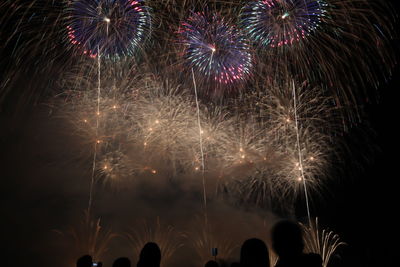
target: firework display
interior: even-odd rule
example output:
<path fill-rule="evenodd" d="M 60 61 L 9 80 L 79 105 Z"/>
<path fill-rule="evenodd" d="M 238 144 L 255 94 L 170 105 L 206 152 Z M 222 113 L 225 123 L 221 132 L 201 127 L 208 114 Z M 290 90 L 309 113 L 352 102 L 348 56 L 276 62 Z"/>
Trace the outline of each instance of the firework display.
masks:
<path fill-rule="evenodd" d="M 171 186 L 178 192 L 187 191 L 192 193 L 185 201 L 202 198 L 204 228 L 187 230 L 194 235 L 193 248 L 204 262 L 215 245 L 224 250 L 223 257 L 230 258 L 237 246 L 232 242 L 225 242 L 217 229 L 211 230 L 207 215 L 207 203 L 222 203 L 230 207 L 275 212 L 274 208 L 280 205 L 293 212 L 299 198 L 305 197 L 310 226 L 305 226 L 307 250 L 322 253 L 325 267 L 337 247 L 343 244 L 333 232 L 320 232 L 318 225 L 311 225 L 309 201 L 333 179 L 334 169 L 340 169 L 341 157 L 347 153 L 345 147 L 346 129 L 360 119 L 368 92 L 391 74 L 395 59 L 391 43 L 393 36 L 393 18 L 389 6 L 380 0 L 268 0 L 232 1 L 168 0 L 163 1 L 119 0 L 7 1 L 0 3 L 4 15 L 0 19 L 0 45 L 1 59 L 0 102 L 17 96 L 16 108 L 22 105 L 19 100 L 36 96 L 51 107 L 51 116 L 63 122 L 63 135 L 74 136 L 74 162 L 86 167 L 78 171 L 87 177 L 90 185 L 86 220 L 79 231 L 71 231 L 71 236 L 93 255 L 100 258 L 115 235 L 112 231 L 101 232 L 99 221 L 91 220 L 97 211 L 104 212 L 96 202 L 98 189 L 110 194 L 130 195 L 136 189 L 152 183 Z M 159 242 L 169 260 L 183 244 L 173 235 L 186 236 L 169 225 L 164 227 L 158 219 L 156 226 L 133 230 L 126 234 L 136 255 L 148 238 Z M 152 198 L 153 190 L 149 191 L 146 201 Z"/>
<path fill-rule="evenodd" d="M 68 10 L 69 15 L 68 36 L 71 44 L 79 46 L 83 49 L 83 53 L 95 58 L 99 53 L 105 57 L 112 58 L 119 58 L 132 55 L 135 51 L 143 45 L 144 40 L 148 37 L 151 26 L 151 19 L 148 8 L 142 0 L 78 0 L 70 2 Z"/>
<path fill-rule="evenodd" d="M 246 4 L 242 11 L 241 17 L 243 26 L 252 40 L 262 46 L 279 47 L 285 45 L 290 45 L 304 38 L 308 35 L 315 31 L 321 22 L 321 18 L 325 15 L 325 3 L 319 0 L 263 0 L 261 1 L 253 1 Z"/>
<path fill-rule="evenodd" d="M 164 24 L 174 22 L 173 18 L 163 21 L 162 11 L 178 14 L 174 1 L 158 4 L 131 0 L 73 0 L 52 7 L 57 16 L 49 11 L 57 25 L 67 24 L 69 42 L 83 50 L 82 59 L 77 59 L 76 72 L 70 71 L 61 86 L 68 103 L 66 110 L 86 144 L 95 145 L 94 170 L 108 181 L 120 181 L 147 173 L 155 175 L 164 171 L 173 176 L 202 169 L 224 179 L 218 180 L 232 192 L 240 192 L 240 198 L 255 203 L 261 203 L 267 194 L 287 199 L 292 193 L 301 191 L 299 181 L 305 181 L 314 189 L 323 181 L 337 148 L 332 143 L 343 120 L 338 114 L 348 111 L 342 107 L 344 103 L 352 103 L 355 94 L 348 84 L 359 79 L 361 72 L 366 79 L 376 80 L 375 74 L 363 71 L 365 66 L 371 65 L 370 58 L 354 56 L 363 51 L 380 50 L 377 62 L 384 60 L 386 51 L 375 45 L 389 37 L 391 21 L 380 19 L 373 9 L 384 10 L 384 5 L 366 0 L 340 2 L 335 0 L 277 0 L 253 1 L 232 5 L 221 3 L 220 8 L 229 8 L 219 13 L 218 6 L 207 7 L 195 1 L 185 1 L 184 5 L 190 15 L 176 18 L 177 26 L 171 25 L 171 39 L 164 43 L 158 39 L 157 46 L 164 53 L 173 44 L 179 44 L 179 54 L 172 50 L 166 61 L 151 59 L 139 66 L 130 58 L 149 36 L 152 24 L 149 9 L 157 10 L 159 28 L 167 29 Z M 8 1 L 2 6 L 11 10 L 14 5 L 25 14 L 45 6 L 41 1 L 34 1 L 29 7 L 22 2 L 12 3 Z M 25 34 L 28 20 L 36 21 L 33 15 L 29 20 L 24 14 L 20 19 L 22 32 L 13 32 L 2 49 L 13 43 L 13 36 Z M 119 59 L 120 64 L 103 62 L 85 62 L 85 54 L 95 58 L 100 53 L 101 57 Z M 217 96 L 226 99 L 217 105 L 198 98 L 193 89 L 198 90 L 200 95 Z M 229 91 L 241 84 L 240 96 L 230 100 Z M 24 44 L 19 48 L 16 42 L 13 56 L 18 56 L 29 47 Z M 259 44 L 255 47 L 263 51 L 261 56 L 250 47 L 251 42 Z M 234 14 L 239 15 L 239 27 L 235 26 Z M 2 85 L 7 90 L 11 80 Z M 333 92 L 326 88 L 338 85 Z M 345 53 L 331 54 L 338 49 Z M 53 27 L 48 36 L 56 34 Z M 187 77 L 183 83 L 182 74 Z M 46 31 L 41 39 L 46 39 Z"/>

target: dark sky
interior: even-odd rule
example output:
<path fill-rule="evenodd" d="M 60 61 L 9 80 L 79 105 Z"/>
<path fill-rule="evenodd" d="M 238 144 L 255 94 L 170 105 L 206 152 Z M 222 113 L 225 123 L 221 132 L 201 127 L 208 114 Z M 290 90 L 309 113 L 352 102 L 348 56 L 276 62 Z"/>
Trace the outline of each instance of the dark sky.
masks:
<path fill-rule="evenodd" d="M 39 105 L 27 108 L 17 114 L 4 109 L 0 111 L 0 163 L 1 173 L 0 200 L 1 204 L 0 227 L 2 258 L 7 262 L 2 266 L 27 266 L 31 262 L 33 267 L 56 260 L 63 253 L 53 248 L 63 248 L 51 229 L 63 229 L 74 222 L 86 205 L 88 185 L 84 175 L 76 170 L 63 168 L 71 163 L 56 165 L 52 163 L 58 159 L 65 160 L 75 152 L 68 147 L 76 140 L 60 132 L 60 125 L 49 119 L 46 108 Z M 357 128 L 368 129 L 369 137 L 365 147 L 376 147 L 373 154 L 368 156 L 368 161 L 361 160 L 363 152 L 353 151 L 360 159 L 346 160 L 343 173 L 312 206 L 314 213 L 320 217 L 321 224 L 337 232 L 348 245 L 341 250 L 342 266 L 381 266 L 396 266 L 397 259 L 400 225 L 396 218 L 398 214 L 399 192 L 397 185 L 399 162 L 399 136 L 397 128 L 399 111 L 398 91 L 400 87 L 400 69 L 397 65 L 390 80 L 382 83 L 379 89 L 377 100 L 366 105 L 366 123 L 355 125 L 349 132 L 349 138 L 364 138 Z M 130 205 L 122 205 L 118 208 L 107 207 L 107 202 L 116 195 L 100 197 L 98 206 L 104 204 L 107 208 L 99 209 L 106 222 L 116 215 L 121 216 Z M 170 191 L 167 195 L 163 194 L 162 200 L 186 209 L 191 208 L 182 204 L 193 196 L 180 196 L 181 201 L 174 201 L 174 192 Z M 43 253 L 55 253 L 47 260 L 43 260 Z M 228 207 L 215 205 L 225 212 L 232 212 Z M 120 197 L 119 202 L 132 201 L 129 197 Z M 362 167 L 356 166 L 355 162 L 363 162 Z M 66 151 L 60 154 L 60 148 L 64 147 Z M 235 213 L 232 218 L 243 216 Z M 147 214 L 146 210 L 141 210 L 142 214 Z M 396 2 L 397 11 L 400 3 Z M 75 181 L 86 181 L 79 184 Z M 158 208 L 165 208 L 161 204 Z"/>
<path fill-rule="evenodd" d="M 329 200 L 318 207 L 321 219 L 341 234 L 349 244 L 345 256 L 351 257 L 358 254 L 361 258 L 352 261 L 363 260 L 363 265 L 354 264 L 353 266 L 394 266 L 395 255 L 398 250 L 399 224 L 397 218 L 399 198 L 397 182 L 399 164 L 397 155 L 399 147 L 398 133 L 394 126 L 398 120 L 398 90 L 400 86 L 400 74 L 398 66 L 392 78 L 387 85 L 383 85 L 379 92 L 380 96 L 379 103 L 368 105 L 367 110 L 370 125 L 374 132 L 371 136 L 370 142 L 364 146 L 376 146 L 374 154 L 354 175 L 350 174 L 357 168 L 356 162 L 350 159 L 346 163 L 345 172 L 342 178 L 328 189 Z M 358 138 L 357 133 L 353 138 Z"/>

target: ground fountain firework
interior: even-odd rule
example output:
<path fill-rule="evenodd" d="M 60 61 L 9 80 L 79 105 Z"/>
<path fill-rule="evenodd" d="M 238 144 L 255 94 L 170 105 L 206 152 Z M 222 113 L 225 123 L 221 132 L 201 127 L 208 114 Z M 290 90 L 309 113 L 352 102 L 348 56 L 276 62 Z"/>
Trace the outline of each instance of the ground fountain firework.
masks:
<path fill-rule="evenodd" d="M 139 255 L 141 251 L 145 244 L 149 242 L 153 242 L 157 243 L 160 248 L 162 252 L 162 256 L 163 260 L 161 266 L 168 266 L 169 261 L 173 256 L 183 245 L 182 241 L 185 234 L 179 232 L 175 230 L 173 226 L 169 225 L 164 225 L 157 216 L 157 220 L 153 223 L 145 222 L 147 221 L 142 222 L 142 227 L 138 227 L 130 230 L 130 232 L 125 234 L 129 240 L 133 251 L 133 255 Z"/>
<path fill-rule="evenodd" d="M 321 255 L 323 262 L 323 267 L 327 267 L 332 257 L 336 254 L 338 249 L 343 246 L 348 245 L 342 241 L 339 235 L 334 232 L 327 229 L 322 229 L 319 224 L 318 219 L 319 218 L 315 218 L 310 225 L 301 224 L 304 233 L 303 234 L 305 241 L 305 247 L 308 252 L 316 253 Z"/>
<path fill-rule="evenodd" d="M 76 257 L 87 254 L 91 255 L 94 261 L 103 261 L 105 254 L 109 248 L 110 242 L 118 236 L 116 233 L 109 229 L 106 229 L 101 226 L 100 219 L 95 219 L 91 217 L 89 213 L 86 210 L 83 218 L 78 224 L 71 227 L 66 231 L 56 231 L 63 238 L 65 243 L 70 243 L 70 248 L 74 248 L 66 255 L 73 258 L 67 259 L 70 261 L 70 265 L 74 263 Z"/>

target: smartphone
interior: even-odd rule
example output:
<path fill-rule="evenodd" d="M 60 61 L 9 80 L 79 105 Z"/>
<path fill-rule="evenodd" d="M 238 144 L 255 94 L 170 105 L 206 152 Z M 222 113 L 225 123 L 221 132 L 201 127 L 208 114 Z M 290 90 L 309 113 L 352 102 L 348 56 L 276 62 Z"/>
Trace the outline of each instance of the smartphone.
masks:
<path fill-rule="evenodd" d="M 92 266 L 97 267 L 98 265 L 98 263 L 97 262 L 93 262 Z"/>
<path fill-rule="evenodd" d="M 212 248 L 212 252 L 211 250 L 212 254 L 212 256 L 217 256 L 218 254 L 218 249 L 216 248 Z"/>

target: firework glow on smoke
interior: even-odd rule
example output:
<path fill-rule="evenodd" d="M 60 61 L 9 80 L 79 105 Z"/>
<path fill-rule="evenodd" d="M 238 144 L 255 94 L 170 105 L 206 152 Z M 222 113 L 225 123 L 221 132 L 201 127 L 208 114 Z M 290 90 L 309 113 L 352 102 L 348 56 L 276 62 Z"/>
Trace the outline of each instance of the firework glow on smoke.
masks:
<path fill-rule="evenodd" d="M 298 155 L 292 88 L 290 83 L 278 83 L 242 96 L 240 110 L 237 109 L 235 101 L 224 106 L 207 106 L 204 102 L 200 103 L 200 117 L 202 128 L 199 134 L 195 100 L 193 96 L 173 86 L 166 87 L 151 77 L 132 77 L 131 72 L 117 75 L 121 82 L 113 83 L 108 75 L 115 76 L 115 69 L 103 67 L 103 94 L 100 100 L 100 114 L 96 115 L 96 91 L 93 85 L 96 75 L 90 80 L 90 69 L 73 80 L 66 79 L 78 89 L 66 92 L 63 117 L 70 119 L 77 135 L 81 136 L 85 150 L 90 150 L 90 146 L 98 142 L 99 161 L 96 165 L 98 178 L 106 183 L 118 187 L 136 179 L 134 177 L 166 175 L 172 178 L 182 175 L 194 176 L 201 171 L 201 155 L 199 147 L 199 136 L 201 134 L 206 174 L 218 178 L 214 183 L 217 191 L 224 191 L 246 203 L 254 205 L 265 206 L 270 198 L 289 203 L 289 199 L 301 193 L 302 179 L 300 169 L 304 172 L 308 187 L 317 190 L 328 176 L 331 161 L 335 159 L 338 149 L 332 144 L 337 141 L 335 135 L 340 129 L 340 122 L 337 109 L 332 98 L 326 97 L 318 87 L 312 88 L 308 83 L 296 85 L 299 104 L 296 111 L 299 119 L 300 150 L 304 158 L 300 167 Z M 95 123 L 99 117 L 99 124 Z"/>

